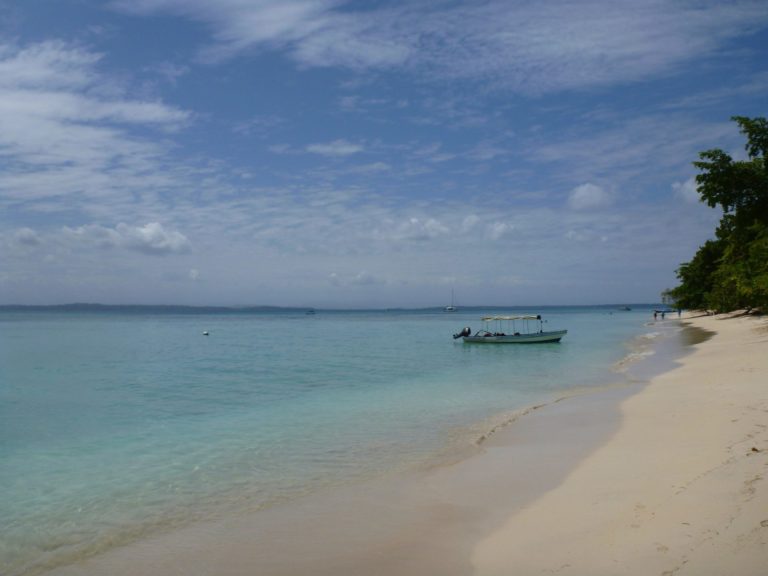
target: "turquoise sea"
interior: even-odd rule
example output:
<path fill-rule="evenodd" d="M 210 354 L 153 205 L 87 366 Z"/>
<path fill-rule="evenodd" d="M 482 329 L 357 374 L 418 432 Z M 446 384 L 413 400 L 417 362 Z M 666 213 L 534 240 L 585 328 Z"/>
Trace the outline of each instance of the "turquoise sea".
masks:
<path fill-rule="evenodd" d="M 472 443 L 511 413 L 583 388 L 628 380 L 632 374 L 623 369 L 652 351 L 652 344 L 675 330 L 675 320 L 654 323 L 650 306 L 621 312 L 615 307 L 563 307 L 538 309 L 475 308 L 446 314 L 442 310 L 396 311 L 235 311 L 155 308 L 0 310 L 0 574 L 33 574 L 195 521 L 264 508 L 327 487 L 439 461 Z M 570 331 L 561 343 L 520 346 L 470 345 L 451 339 L 464 325 L 479 328 L 479 316 L 488 313 L 538 313 L 542 313 L 549 329 L 566 328 Z"/>

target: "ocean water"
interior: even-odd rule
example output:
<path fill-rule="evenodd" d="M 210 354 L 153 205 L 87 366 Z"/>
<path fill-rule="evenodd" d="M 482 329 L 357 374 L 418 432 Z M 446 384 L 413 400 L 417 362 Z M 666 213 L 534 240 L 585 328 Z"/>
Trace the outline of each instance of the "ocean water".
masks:
<path fill-rule="evenodd" d="M 651 324 L 652 309 L 575 308 L 499 309 L 351 312 L 201 312 L 173 313 L 161 310 L 86 311 L 24 310 L 0 311 L 0 574 L 33 574 L 198 520 L 261 509 L 327 486 L 352 482 L 439 460 L 476 441 L 488 429 L 517 410 L 562 396 L 580 388 L 630 379 L 624 368 L 651 353 L 653 342 L 675 331 L 675 320 Z M 469 345 L 450 337 L 465 325 L 477 330 L 482 313 L 543 313 L 550 329 L 568 328 L 569 332 L 561 343 L 518 346 Z"/>

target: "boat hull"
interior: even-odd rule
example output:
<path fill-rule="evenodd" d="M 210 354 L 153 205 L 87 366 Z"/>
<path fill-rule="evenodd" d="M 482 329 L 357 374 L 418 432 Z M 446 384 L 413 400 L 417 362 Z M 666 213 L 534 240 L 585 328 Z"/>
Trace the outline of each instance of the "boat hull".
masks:
<path fill-rule="evenodd" d="M 524 334 L 494 336 L 496 335 L 476 336 L 464 336 L 463 341 L 467 343 L 500 344 L 516 344 L 539 343 L 548 343 L 559 342 L 563 336 L 567 333 L 567 330 L 554 331 Z"/>

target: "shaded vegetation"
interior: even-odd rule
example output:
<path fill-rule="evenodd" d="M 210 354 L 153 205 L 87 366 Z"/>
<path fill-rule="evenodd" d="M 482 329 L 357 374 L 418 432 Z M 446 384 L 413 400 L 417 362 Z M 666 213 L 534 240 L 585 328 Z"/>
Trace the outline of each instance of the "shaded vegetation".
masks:
<path fill-rule="evenodd" d="M 677 272 L 680 285 L 668 292 L 679 307 L 694 309 L 711 309 L 721 312 L 744 308 L 768 309 L 768 167 L 765 162 L 768 149 L 768 123 L 765 118 L 750 118 L 737 116 L 732 119 L 739 124 L 741 133 L 746 136 L 748 160 L 736 161 L 719 148 L 700 153 L 700 161 L 693 163 L 701 172 L 696 178 L 697 190 L 703 201 L 713 208 L 722 207 L 723 216 L 715 232 L 715 238 L 701 246 L 691 261 L 681 265 Z"/>

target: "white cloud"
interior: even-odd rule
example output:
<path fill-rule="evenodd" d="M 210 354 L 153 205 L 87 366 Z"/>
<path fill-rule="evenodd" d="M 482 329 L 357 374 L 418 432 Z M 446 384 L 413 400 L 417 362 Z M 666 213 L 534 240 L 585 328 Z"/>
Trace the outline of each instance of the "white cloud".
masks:
<path fill-rule="evenodd" d="M 715 89 L 695 91 L 667 104 L 666 108 L 688 110 L 725 103 L 729 105 L 737 99 L 746 96 L 761 95 L 768 92 L 768 72 L 756 72 L 743 79 L 738 79 L 736 83 L 721 84 Z"/>
<path fill-rule="evenodd" d="M 582 233 L 572 229 L 566 232 L 565 238 L 572 241 L 582 241 L 586 239 L 586 236 Z"/>
<path fill-rule="evenodd" d="M 501 275 L 493 279 L 493 284 L 497 286 L 507 287 L 514 287 L 522 285 L 525 283 L 525 278 L 517 275 Z"/>
<path fill-rule="evenodd" d="M 487 236 L 492 240 L 497 240 L 501 238 L 514 230 L 515 226 L 504 222 L 492 222 L 488 227 L 487 232 Z"/>
<path fill-rule="evenodd" d="M 175 86 L 177 83 L 178 79 L 186 75 L 190 72 L 189 66 L 176 64 L 172 62 L 163 62 L 146 67 L 146 71 L 156 74 L 167 82 Z"/>
<path fill-rule="evenodd" d="M 375 162 L 361 165 L 350 168 L 347 172 L 354 173 L 367 174 L 371 174 L 385 172 L 391 170 L 391 166 L 383 162 Z"/>
<path fill-rule="evenodd" d="M 282 143 L 276 144 L 268 146 L 268 150 L 273 153 L 278 154 L 286 154 L 291 152 L 291 147 L 289 144 Z"/>
<path fill-rule="evenodd" d="M 610 204 L 612 199 L 610 195 L 602 188 L 596 185 L 589 183 L 585 183 L 573 189 L 569 195 L 568 202 L 569 206 L 575 210 L 586 210 L 604 207 Z"/>
<path fill-rule="evenodd" d="M 14 237 L 15 240 L 18 244 L 26 246 L 36 246 L 41 245 L 42 241 L 38 233 L 31 229 L 26 227 L 20 229 L 15 232 Z"/>
<path fill-rule="evenodd" d="M 246 136 L 255 135 L 261 137 L 265 137 L 269 132 L 283 123 L 284 119 L 275 115 L 263 115 L 256 116 L 246 121 L 240 122 L 233 127 L 233 131 Z"/>
<path fill-rule="evenodd" d="M 147 254 L 159 255 L 188 252 L 190 248 L 190 243 L 186 236 L 175 230 L 168 230 L 159 223 L 153 222 L 140 226 L 130 226 L 124 223 L 119 223 L 114 229 L 94 224 L 72 228 L 64 227 L 64 233 L 68 237 L 98 248 L 120 248 L 132 250 Z"/>
<path fill-rule="evenodd" d="M 55 40 L 21 47 L 6 44 L 0 46 L 0 101 L 2 114 L 20 114 L 66 122 L 91 122 L 95 120 L 107 120 L 116 122 L 178 125 L 190 118 L 188 113 L 158 102 L 129 100 L 117 93 L 117 86 L 98 73 L 97 66 L 102 56 Z"/>
<path fill-rule="evenodd" d="M 386 284 L 386 281 L 371 274 L 366 271 L 362 271 L 352 274 L 341 274 L 334 272 L 328 276 L 329 282 L 334 286 L 340 287 L 349 286 L 363 286 L 382 285 Z"/>
<path fill-rule="evenodd" d="M 421 147 L 413 151 L 412 155 L 414 159 L 423 160 L 432 163 L 442 163 L 453 159 L 457 155 L 442 150 L 443 145 L 439 142 L 434 142 L 434 143 Z"/>
<path fill-rule="evenodd" d="M 301 42 L 326 23 L 331 8 L 339 3 L 335 0 L 261 0 L 254 2 L 244 2 L 240 0 L 220 0 L 216 2 L 188 0 L 116 0 L 111 4 L 120 10 L 137 14 L 148 14 L 160 11 L 180 14 L 196 20 L 209 23 L 213 29 L 215 44 L 206 50 L 204 56 L 209 59 L 219 59 L 227 57 L 255 45 L 282 46 L 291 43 Z"/>
<path fill-rule="evenodd" d="M 105 249 L 117 247 L 121 241 L 120 234 L 115 230 L 100 225 L 90 224 L 77 227 L 77 228 L 64 227 L 63 231 L 66 237 L 85 243 L 87 245 Z"/>
<path fill-rule="evenodd" d="M 574 182 L 589 182 L 595 178 L 610 183 L 611 189 L 618 190 L 635 187 L 637 183 L 655 180 L 654 186 L 658 191 L 680 177 L 681 167 L 688 173 L 692 161 L 696 159 L 700 151 L 719 146 L 724 142 L 741 144 L 743 140 L 733 122 L 703 122 L 688 115 L 671 113 L 666 115 L 650 114 L 631 115 L 602 120 L 598 128 L 592 122 L 578 123 L 545 137 L 536 136 L 526 143 L 526 154 L 531 161 L 558 175 L 564 185 L 572 186 Z"/>
<path fill-rule="evenodd" d="M 403 286 L 435 286 L 452 277 L 457 286 L 501 283 L 500 270 L 523 270 L 537 277 L 529 286 L 589 277 L 581 270 L 601 272 L 590 259 L 596 246 L 622 263 L 653 253 L 652 266 L 670 273 L 716 225 L 716 213 L 676 211 L 669 183 L 686 178 L 697 151 L 719 145 L 723 136 L 731 148 L 742 144 L 726 115 L 717 123 L 705 121 L 694 111 L 663 113 L 656 100 L 632 112 L 602 89 L 565 100 L 508 98 L 488 93 L 488 85 L 526 92 L 569 90 L 645 78 L 670 71 L 698 49 L 704 59 L 736 29 L 748 32 L 745 16 L 756 3 L 730 4 L 721 31 L 707 35 L 725 9 L 707 1 L 665 8 L 661 2 L 584 3 L 446 2 L 365 3 L 253 0 L 127 0 L 120 5 L 137 13 L 171 12 L 208 24 L 213 34 L 208 56 L 240 55 L 223 67 L 144 67 L 104 74 L 122 59 L 63 42 L 0 46 L 0 209 L 1 273 L 19 269 L 46 282 L 55 263 L 79 289 L 112 273 L 109 285 L 157 297 L 154 278 L 173 278 L 198 301 L 262 299 L 294 304 L 328 286 L 328 271 L 335 269 L 337 286 L 385 285 L 387 295 Z M 340 100 L 344 110 L 300 107 L 299 117 L 279 105 L 284 120 L 263 109 L 260 116 L 242 117 L 234 129 L 244 136 L 276 136 L 270 142 L 205 140 L 200 137 L 235 125 L 237 110 L 222 111 L 214 95 L 193 99 L 208 124 L 185 141 L 170 132 L 190 126 L 191 112 L 148 96 L 162 72 L 171 80 L 189 74 L 174 92 L 181 99 L 183 85 L 227 76 L 246 63 L 247 50 L 277 51 L 304 66 L 330 66 L 407 72 L 418 84 L 389 74 L 318 74 L 292 76 L 289 96 L 335 103 L 354 86 L 360 94 Z M 162 44 L 177 57 L 188 49 L 186 36 Z M 146 258 L 141 254 L 181 254 L 190 251 L 194 238 L 194 258 Z M 426 82 L 464 79 L 437 94 Z M 582 114 L 596 94 L 603 99 L 596 114 Z M 674 193 L 690 197 L 690 181 L 674 184 Z M 394 93 L 407 99 L 408 111 L 395 111 Z M 622 190 L 621 212 L 612 210 L 613 191 Z M 650 26 L 662 11 L 674 24 Z M 303 91 L 304 81 L 321 91 L 318 99 Z M 40 230 L 16 229 L 21 223 L 40 222 Z M 200 278 L 199 271 L 222 282 L 189 282 Z M 48 269 L 39 267 L 42 254 L 50 253 Z M 743 92 L 758 93 L 764 78 Z M 693 17 L 670 34 L 685 13 Z M 430 124 L 414 124 L 419 115 L 429 116 Z M 399 303 L 413 302 L 403 288 Z M 161 50 L 145 57 L 168 58 Z"/>
<path fill-rule="evenodd" d="M 171 181 L 160 162 L 168 147 L 160 138 L 148 139 L 135 133 L 136 129 L 175 130 L 185 125 L 190 117 L 189 113 L 157 101 L 132 99 L 114 82 L 99 72 L 100 55 L 60 42 L 49 41 L 26 46 L 0 45 L 0 147 L 7 166 L 0 175 L 0 201 L 17 202 L 68 197 L 66 209 L 71 209 L 87 198 L 104 197 L 114 191 L 125 190 L 139 178 L 146 187 L 154 176 Z"/>
<path fill-rule="evenodd" d="M 461 230 L 466 233 L 472 231 L 480 222 L 480 218 L 475 214 L 471 214 L 463 218 L 461 225 Z"/>
<path fill-rule="evenodd" d="M 697 185 L 695 179 L 692 177 L 683 182 L 676 182 L 672 184 L 672 188 L 676 196 L 687 203 L 696 203 L 700 201 L 700 196 L 697 190 Z"/>
<path fill-rule="evenodd" d="M 96 81 L 93 72 L 95 66 L 101 58 L 100 54 L 92 53 L 77 47 L 71 46 L 59 41 L 48 41 L 20 48 L 7 44 L 0 45 L 0 88 L 58 90 L 68 90 L 91 85 Z"/>
<path fill-rule="evenodd" d="M 669 274 L 696 249 L 691 238 L 701 239 L 713 229 L 713 222 L 697 223 L 699 215 L 656 206 L 643 212 L 625 207 L 622 212 L 558 211 L 510 203 L 503 205 L 491 198 L 433 204 L 427 209 L 416 200 L 391 203 L 379 197 L 321 188 L 234 198 L 207 206 L 176 204 L 173 223 L 87 225 L 39 235 L 52 259 L 44 266 L 14 239 L 15 230 L 0 236 L 8 248 L 0 251 L 0 270 L 48 279 L 48 299 L 108 301 L 193 301 L 199 303 L 254 303 L 351 306 L 434 305 L 435 291 L 450 276 L 464 302 L 504 302 L 506 298 L 538 303 L 550 299 L 545 286 L 563 284 L 559 297 L 580 281 L 586 286 L 600 278 L 604 271 L 593 256 L 597 245 L 617 276 L 642 268 L 651 272 L 643 282 L 656 286 L 666 261 Z M 29 301 L 21 279 L 3 286 L 8 299 Z M 194 264 L 183 254 L 190 251 L 190 237 L 195 239 Z M 223 278 L 226 282 L 205 282 L 193 270 L 205 271 L 204 278 Z M 525 269 L 525 282 L 504 276 Z M 179 255 L 173 258 L 147 258 L 140 254 Z M 667 242 L 672 229 L 681 242 Z M 507 283 L 514 293 L 498 289 Z M 492 237 L 504 240 L 503 250 Z"/>
<path fill-rule="evenodd" d="M 478 161 L 484 162 L 494 160 L 495 158 L 509 154 L 508 150 L 499 147 L 490 142 L 485 141 L 481 141 L 467 154 L 472 158 Z"/>
<path fill-rule="evenodd" d="M 394 240 L 399 241 L 405 240 L 410 241 L 425 241 L 449 234 L 450 229 L 438 220 L 430 217 L 426 218 L 410 217 L 396 225 L 394 229 L 387 231 L 386 236 Z"/>
<path fill-rule="evenodd" d="M 311 144 L 305 148 L 308 152 L 325 156 L 340 157 L 352 155 L 363 151 L 363 147 L 359 144 L 355 144 L 343 139 L 339 139 L 331 142 Z"/>
<path fill-rule="evenodd" d="M 520 92 L 540 92 L 624 83 L 665 73 L 692 60 L 715 54 L 727 40 L 758 30 L 768 19 L 762 0 L 744 0 L 728 3 L 706 0 L 691 4 L 649 0 L 642 2 L 609 2 L 598 0 L 511 3 L 505 0 L 447 6 L 443 3 L 411 3 L 365 9 L 341 1 L 269 0 L 246 2 L 239 0 L 118 0 L 113 6 L 137 14 L 175 13 L 210 25 L 214 43 L 205 50 L 208 57 L 223 58 L 248 49 L 282 49 L 304 66 L 338 66 L 356 69 L 408 69 L 423 77 L 479 79 Z"/>
<path fill-rule="evenodd" d="M 122 223 L 117 226 L 116 230 L 123 237 L 126 247 L 150 254 L 161 254 L 185 252 L 190 249 L 189 240 L 180 232 L 173 230 L 166 230 L 160 223 L 152 222 L 139 227 L 133 227 Z"/>
<path fill-rule="evenodd" d="M 418 32 L 411 29 L 401 21 L 396 13 L 385 10 L 374 14 L 332 12 L 327 14 L 322 24 L 293 44 L 293 56 L 302 64 L 314 66 L 340 66 L 353 69 L 380 68 L 389 68 L 402 66 L 412 59 L 417 49 Z"/>

